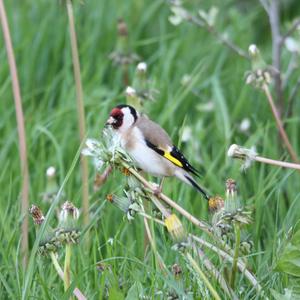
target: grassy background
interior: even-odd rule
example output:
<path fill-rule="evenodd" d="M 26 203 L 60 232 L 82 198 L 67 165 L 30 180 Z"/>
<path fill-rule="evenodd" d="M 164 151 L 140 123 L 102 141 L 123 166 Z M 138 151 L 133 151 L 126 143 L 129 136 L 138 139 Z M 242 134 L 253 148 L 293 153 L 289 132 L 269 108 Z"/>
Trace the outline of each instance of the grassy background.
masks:
<path fill-rule="evenodd" d="M 186 23 L 174 28 L 167 20 L 171 13 L 165 1 L 104 1 L 90 0 L 81 5 L 75 1 L 75 16 L 81 65 L 88 136 L 99 137 L 108 113 L 114 105 L 125 102 L 120 69 L 107 58 L 116 46 L 116 21 L 120 16 L 128 23 L 131 48 L 148 64 L 150 77 L 159 93 L 156 102 L 145 105 L 149 116 L 165 128 L 195 166 L 201 165 L 206 172 L 201 182 L 214 194 L 224 194 L 224 180 L 231 177 L 238 181 L 240 198 L 247 204 L 254 207 L 254 224 L 247 229 L 255 244 L 250 265 L 263 284 L 280 292 L 289 284 L 288 278 L 273 271 L 272 267 L 281 248 L 280 240 L 300 218 L 299 173 L 261 165 L 254 165 L 245 173 L 240 172 L 239 163 L 226 158 L 228 146 L 233 143 L 249 146 L 255 145 L 263 156 L 280 159 L 290 159 L 278 139 L 278 133 L 267 102 L 261 92 L 245 85 L 244 74 L 250 67 L 249 63 L 224 47 L 205 31 Z M 79 147 L 75 94 L 66 10 L 56 1 L 12 1 L 5 1 L 19 74 L 25 115 L 30 174 L 30 202 L 40 205 L 47 212 L 48 206 L 40 200 L 46 184 L 45 170 L 52 165 L 57 168 L 59 183 L 63 181 Z M 110 282 L 110 299 L 122 299 L 135 281 L 141 282 L 146 295 L 154 297 L 156 292 L 169 290 L 178 283 L 170 276 L 164 276 L 156 267 L 152 251 L 144 253 L 144 236 L 142 220 L 138 218 L 130 224 L 122 219 L 122 214 L 115 208 L 107 204 L 99 214 L 92 216 L 96 221 L 91 231 L 91 244 L 88 252 L 83 242 L 76 248 L 72 266 L 77 286 L 83 290 L 90 300 L 103 297 L 105 282 Z M 0 205 L 0 299 L 20 299 L 27 274 L 23 272 L 18 255 L 19 249 L 21 216 L 19 207 L 20 173 L 15 113 L 5 49 L 2 41 L 0 49 L 0 95 L 1 99 L 0 120 L 0 179 L 1 188 Z M 212 1 L 220 9 L 216 27 L 225 31 L 236 44 L 246 50 L 251 43 L 257 43 L 267 62 L 271 62 L 271 41 L 268 20 L 258 1 Z M 68 299 L 68 294 L 63 293 L 63 286 L 47 258 L 36 258 L 32 284 L 28 294 L 33 299 Z M 200 219 L 210 220 L 207 205 L 191 188 L 174 179 L 167 179 L 164 192 Z M 103 202 L 107 194 L 113 192 L 121 194 L 123 177 L 115 172 L 98 194 L 91 192 L 93 211 Z M 77 163 L 64 189 L 67 198 L 80 207 L 81 197 L 81 179 L 79 165 Z M 287 120 L 287 131 L 296 152 L 300 154 L 299 131 L 300 102 L 295 102 L 292 117 Z M 158 249 L 168 266 L 182 262 L 175 252 L 169 251 L 171 243 L 160 229 L 156 230 Z M 282 15 L 284 29 L 299 10 L 294 0 L 285 5 Z M 188 142 L 180 143 L 183 126 L 190 126 L 193 136 Z M 252 291 L 240 279 L 237 290 L 246 289 L 242 298 L 246 299 L 255 297 Z M 239 131 L 239 124 L 245 118 L 249 118 L 252 124 L 248 133 Z M 111 268 L 100 275 L 95 263 L 105 259 Z M 285 96 L 289 94 L 299 74 L 298 70 L 288 84 Z M 180 82 L 185 74 L 191 75 L 192 83 L 184 87 Z M 34 228 L 31 221 L 30 246 L 35 241 Z M 199 5 L 194 0 L 186 4 L 195 11 Z M 90 185 L 92 190 L 94 171 L 91 163 L 90 172 Z M 284 51 L 283 66 L 287 67 L 289 54 Z M 202 106 L 213 102 L 213 110 L 205 111 Z M 201 8 L 208 8 L 211 1 L 201 1 Z M 195 283 L 187 279 L 186 285 L 196 290 Z M 108 243 L 109 238 L 113 238 L 113 244 Z M 132 66 L 130 73 L 132 78 L 134 70 Z M 0 32 L 0 42 L 4 38 Z"/>

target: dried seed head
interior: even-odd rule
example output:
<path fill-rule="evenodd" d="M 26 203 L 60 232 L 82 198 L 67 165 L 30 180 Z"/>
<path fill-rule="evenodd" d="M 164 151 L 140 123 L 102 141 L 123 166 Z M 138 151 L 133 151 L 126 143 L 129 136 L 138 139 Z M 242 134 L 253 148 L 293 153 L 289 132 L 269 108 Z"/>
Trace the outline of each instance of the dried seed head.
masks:
<path fill-rule="evenodd" d="M 127 197 L 123 197 L 112 194 L 110 194 L 106 197 L 108 201 L 120 209 L 125 213 L 127 214 L 129 211 L 130 207 L 132 204 L 131 200 Z"/>
<path fill-rule="evenodd" d="M 246 132 L 250 129 L 251 125 L 251 122 L 249 118 L 244 118 L 241 122 L 239 126 L 240 131 L 242 132 Z"/>
<path fill-rule="evenodd" d="M 129 97 L 135 97 L 136 95 L 136 90 L 133 88 L 129 86 L 128 86 L 125 91 L 126 96 Z"/>
<path fill-rule="evenodd" d="M 229 147 L 227 154 L 229 157 L 236 158 L 244 160 L 244 164 L 242 165 L 242 169 L 244 170 L 250 167 L 253 161 L 255 161 L 256 156 L 258 155 L 256 151 L 255 152 L 255 147 L 251 147 L 251 149 L 248 149 L 235 144 L 234 144 Z"/>
<path fill-rule="evenodd" d="M 248 49 L 249 53 L 250 56 L 253 57 L 257 56 L 259 54 L 259 50 L 257 46 L 255 44 L 251 44 Z"/>
<path fill-rule="evenodd" d="M 118 21 L 117 25 L 118 35 L 121 36 L 128 36 L 128 29 L 127 25 L 123 19 L 121 17 Z"/>
<path fill-rule="evenodd" d="M 45 219 L 45 218 L 40 208 L 34 205 L 33 205 L 29 208 L 29 212 L 31 215 L 35 224 L 37 225 L 41 225 Z"/>
<path fill-rule="evenodd" d="M 97 270 L 101 273 L 107 270 L 111 270 L 111 266 L 108 264 L 102 262 L 98 262 L 96 265 Z"/>
<path fill-rule="evenodd" d="M 147 70 L 147 64 L 144 62 L 140 62 L 137 66 L 137 71 L 143 73 L 145 73 Z"/>
<path fill-rule="evenodd" d="M 209 204 L 209 208 L 211 212 L 215 212 L 218 211 L 224 207 L 224 202 L 223 198 L 217 195 L 218 196 L 212 197 L 210 198 L 208 204 Z"/>
<path fill-rule="evenodd" d="M 106 197 L 107 200 L 112 203 L 113 201 L 113 195 L 112 194 L 108 194 Z"/>
<path fill-rule="evenodd" d="M 52 178 L 55 177 L 56 173 L 56 171 L 55 167 L 51 166 L 49 167 L 48 167 L 46 171 L 46 175 L 48 178 Z"/>
<path fill-rule="evenodd" d="M 79 212 L 78 208 L 73 205 L 70 201 L 67 201 L 62 205 L 60 215 L 60 220 L 62 221 L 66 221 L 69 219 L 77 220 L 79 217 Z"/>
<path fill-rule="evenodd" d="M 174 264 L 172 267 L 172 272 L 175 277 L 177 277 L 182 274 L 182 270 L 180 266 L 178 264 Z"/>
<path fill-rule="evenodd" d="M 122 169 L 122 173 L 126 176 L 130 176 L 130 172 L 128 168 L 123 167 Z"/>

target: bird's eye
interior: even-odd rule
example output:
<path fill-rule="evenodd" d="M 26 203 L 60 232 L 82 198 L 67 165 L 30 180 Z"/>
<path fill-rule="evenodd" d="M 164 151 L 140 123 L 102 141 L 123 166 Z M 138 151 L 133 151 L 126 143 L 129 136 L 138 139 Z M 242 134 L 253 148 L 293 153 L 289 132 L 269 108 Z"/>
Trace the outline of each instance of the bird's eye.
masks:
<path fill-rule="evenodd" d="M 115 120 L 113 124 L 112 124 L 115 129 L 119 128 L 122 125 L 123 121 L 123 114 L 116 114 L 112 116 L 114 120 Z"/>

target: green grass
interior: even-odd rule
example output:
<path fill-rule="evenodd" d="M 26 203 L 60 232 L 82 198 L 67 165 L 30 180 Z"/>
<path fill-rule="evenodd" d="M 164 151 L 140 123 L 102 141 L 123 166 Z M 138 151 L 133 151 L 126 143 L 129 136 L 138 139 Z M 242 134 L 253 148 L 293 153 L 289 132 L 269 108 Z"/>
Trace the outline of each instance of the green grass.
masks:
<path fill-rule="evenodd" d="M 131 47 L 148 64 L 150 77 L 159 93 L 155 102 L 147 103 L 145 109 L 151 118 L 160 123 L 171 135 L 175 144 L 180 141 L 183 126 L 190 126 L 193 138 L 181 144 L 181 149 L 193 164 L 205 170 L 201 183 L 213 194 L 224 195 L 224 183 L 227 178 L 233 178 L 237 181 L 242 202 L 254 208 L 253 224 L 246 228 L 254 244 L 248 264 L 269 295 L 271 288 L 282 294 L 285 288 L 296 287 L 296 281 L 287 275 L 274 270 L 277 259 L 282 250 L 289 228 L 299 225 L 300 211 L 299 173 L 255 163 L 247 172 L 240 172 L 240 163 L 226 157 L 228 146 L 233 143 L 249 147 L 255 145 L 259 153 L 266 157 L 290 160 L 279 139 L 275 123 L 263 93 L 245 85 L 244 75 L 251 64 L 220 44 L 213 36 L 187 22 L 175 27 L 167 20 L 171 13 L 165 1 L 104 1 L 90 0 L 81 5 L 74 0 L 75 21 L 78 38 L 88 136 L 98 138 L 111 108 L 125 100 L 120 68 L 107 59 L 116 46 L 116 21 L 121 16 L 128 24 Z M 46 213 L 50 205 L 42 202 L 41 195 L 45 190 L 46 182 L 45 170 L 52 165 L 56 167 L 60 186 L 66 180 L 63 188 L 66 198 L 81 206 L 81 179 L 79 162 L 71 166 L 80 147 L 75 100 L 75 94 L 66 9 L 57 1 L 5 1 L 19 74 L 25 115 L 30 175 L 30 202 L 39 205 Z M 122 183 L 126 180 L 116 170 L 98 193 L 92 193 L 94 169 L 90 161 L 91 225 L 89 245 L 84 239 L 74 250 L 72 269 L 74 283 L 90 299 L 101 299 L 108 292 L 110 299 L 123 299 L 135 282 L 141 283 L 144 295 L 157 299 L 166 299 L 167 291 L 175 290 L 182 298 L 185 288 L 195 292 L 194 298 L 200 297 L 198 287 L 189 274 L 186 264 L 177 252 L 171 250 L 172 242 L 165 231 L 155 225 L 154 230 L 158 250 L 169 270 L 175 262 L 183 267 L 183 279 L 177 280 L 171 274 L 165 274 L 158 268 L 152 250 L 144 251 L 144 228 L 142 218 L 138 217 L 129 224 L 119 210 L 108 203 L 101 207 L 108 193 L 122 194 Z M 1 42 L 0 95 L 1 100 L 0 119 L 0 183 L 1 187 L 0 206 L 0 299 L 69 299 L 70 293 L 63 291 L 63 282 L 58 278 L 49 258 L 34 257 L 27 273 L 22 270 L 20 254 L 20 227 L 22 219 L 19 202 L 21 183 L 15 113 L 5 49 Z M 221 8 L 217 24 L 220 30 L 226 30 L 233 41 L 245 50 L 255 41 L 267 62 L 271 62 L 271 41 L 267 18 L 259 4 L 249 1 L 244 3 L 250 12 L 246 13 L 241 1 L 213 1 Z M 200 219 L 211 221 L 207 205 L 194 190 L 175 179 L 166 179 L 163 192 Z M 286 121 L 288 134 L 296 152 L 300 154 L 299 102 L 295 101 L 292 117 Z M 240 299 L 255 299 L 256 294 L 238 274 L 235 290 L 237 294 L 243 289 Z M 239 131 L 239 124 L 245 117 L 251 120 L 250 130 L 246 134 Z M 285 95 L 287 99 L 299 75 L 299 68 L 288 84 Z M 35 235 L 34 225 L 30 221 L 30 249 L 34 249 Z M 283 15 L 283 29 L 291 18 L 291 13 L 287 8 Z M 183 86 L 180 81 L 185 74 L 190 74 L 192 79 L 188 86 Z M 212 101 L 214 108 L 210 111 L 200 110 L 200 106 Z M 183 220 L 184 226 L 201 236 L 201 232 Z M 108 266 L 101 274 L 97 267 L 100 260 Z M 284 50 L 283 65 L 287 66 L 289 54 Z M 213 260 L 222 270 L 225 265 L 214 256 Z M 196 9 L 198 4 L 189 0 L 188 5 Z M 222 297 L 226 297 L 212 279 L 214 285 Z M 131 80 L 135 71 L 133 65 L 129 70 Z M 211 1 L 203 1 L 203 6 L 209 7 Z M 55 214 L 48 222 L 55 224 Z M 58 259 L 63 266 L 63 256 Z M 4 41 L 1 30 L 0 40 Z"/>

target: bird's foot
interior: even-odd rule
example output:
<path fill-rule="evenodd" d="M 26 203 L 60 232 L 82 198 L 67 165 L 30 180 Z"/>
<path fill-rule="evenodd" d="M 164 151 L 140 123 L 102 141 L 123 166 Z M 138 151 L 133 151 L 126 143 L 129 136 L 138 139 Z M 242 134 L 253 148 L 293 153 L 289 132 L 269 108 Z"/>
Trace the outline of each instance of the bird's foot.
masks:
<path fill-rule="evenodd" d="M 162 192 L 162 186 L 159 185 L 158 187 L 157 185 L 153 191 L 153 194 L 157 197 L 159 197 Z"/>

